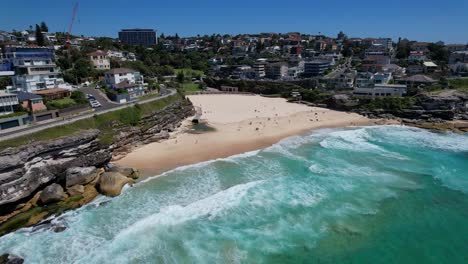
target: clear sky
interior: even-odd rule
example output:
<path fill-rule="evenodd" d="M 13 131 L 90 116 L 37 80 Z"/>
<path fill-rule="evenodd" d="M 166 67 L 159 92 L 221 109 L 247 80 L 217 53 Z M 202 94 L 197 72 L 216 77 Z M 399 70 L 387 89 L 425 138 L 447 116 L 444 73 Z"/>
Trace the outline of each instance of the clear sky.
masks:
<path fill-rule="evenodd" d="M 156 28 L 159 33 L 172 34 L 178 33 L 182 36 L 190 36 L 216 33 L 225 34 L 298 31 L 311 34 L 320 33 L 334 37 L 341 29 L 351 37 L 391 37 L 395 39 L 400 37 L 423 41 L 444 41 L 448 43 L 468 43 L 468 0 L 398 0 L 388 1 L 366 0 L 246 0 L 227 1 L 221 0 L 78 0 L 79 4 L 78 12 L 72 34 L 92 36 L 106 36 L 117 37 L 117 32 L 123 28 Z M 18 29 L 26 29 L 30 26 L 45 20 L 51 31 L 68 31 L 74 0 L 6 0 L 0 6 L 0 29 L 7 30 Z"/>

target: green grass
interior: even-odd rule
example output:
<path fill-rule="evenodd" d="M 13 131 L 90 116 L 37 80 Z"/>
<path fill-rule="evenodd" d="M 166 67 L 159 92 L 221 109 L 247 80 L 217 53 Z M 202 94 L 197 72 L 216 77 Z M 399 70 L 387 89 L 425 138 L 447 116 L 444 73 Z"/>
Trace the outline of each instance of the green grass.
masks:
<path fill-rule="evenodd" d="M 63 109 L 77 105 L 76 104 L 76 103 L 73 99 L 69 98 L 64 98 L 58 100 L 48 101 L 47 104 L 48 108 L 53 109 Z"/>
<path fill-rule="evenodd" d="M 188 68 L 184 68 L 182 69 L 176 69 L 174 70 L 176 75 L 180 73 L 178 72 L 183 72 L 185 76 L 186 77 L 190 77 L 201 76 L 205 73 L 203 71 L 190 69 Z"/>
<path fill-rule="evenodd" d="M 199 84 L 195 83 L 187 82 L 189 83 L 184 83 L 183 82 L 182 87 L 185 92 L 196 92 L 200 91 L 199 86 Z"/>
<path fill-rule="evenodd" d="M 16 112 L 9 114 L 0 116 L 0 119 L 3 119 L 13 117 L 20 116 L 28 114 L 27 112 Z"/>
<path fill-rule="evenodd" d="M 154 110 L 159 110 L 176 101 L 181 99 L 179 93 L 159 100 L 150 102 L 143 104 L 139 104 L 134 107 L 130 107 L 81 120 L 77 121 L 73 123 L 61 126 L 49 128 L 35 133 L 19 137 L 0 142 L 0 150 L 10 147 L 15 147 L 37 141 L 48 140 L 54 139 L 59 137 L 66 136 L 85 130 L 92 129 L 100 129 L 99 139 L 102 144 L 111 144 L 116 130 L 119 130 L 113 125 L 122 126 L 135 126 L 143 116 L 151 114 Z"/>
<path fill-rule="evenodd" d="M 460 91 L 467 92 L 468 94 L 468 78 L 457 78 L 455 79 L 448 79 L 449 85 L 449 87 L 453 87 L 453 88 L 458 90 Z"/>

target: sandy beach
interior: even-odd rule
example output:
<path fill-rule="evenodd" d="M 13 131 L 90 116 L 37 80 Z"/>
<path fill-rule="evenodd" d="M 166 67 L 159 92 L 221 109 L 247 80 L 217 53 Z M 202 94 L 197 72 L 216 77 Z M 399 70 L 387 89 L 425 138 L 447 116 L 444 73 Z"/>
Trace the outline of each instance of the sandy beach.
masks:
<path fill-rule="evenodd" d="M 146 145 L 134 150 L 125 157 L 115 162 L 120 165 L 138 168 L 144 178 L 157 175 L 177 167 L 214 159 L 227 157 L 245 152 L 268 147 L 286 137 L 307 132 L 313 129 L 352 126 L 369 125 L 375 122 L 357 114 L 333 111 L 328 109 L 312 107 L 288 102 L 281 98 L 268 98 L 251 95 L 229 95 L 194 95 L 189 97 L 193 104 L 202 109 L 202 121 L 216 130 L 203 133 L 191 133 L 191 119 L 187 119 L 179 130 L 171 134 L 171 138 L 165 141 Z"/>

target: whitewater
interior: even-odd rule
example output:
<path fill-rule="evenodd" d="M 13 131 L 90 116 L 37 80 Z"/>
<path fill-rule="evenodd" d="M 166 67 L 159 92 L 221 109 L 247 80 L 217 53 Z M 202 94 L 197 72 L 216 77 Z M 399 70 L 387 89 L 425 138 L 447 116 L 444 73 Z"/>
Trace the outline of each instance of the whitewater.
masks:
<path fill-rule="evenodd" d="M 52 222 L 67 226 L 63 232 L 56 233 L 46 226 L 25 228 L 0 238 L 0 253 L 10 253 L 23 257 L 26 263 L 299 263 L 468 263 L 468 136 L 449 133 L 435 133 L 420 129 L 401 126 L 373 126 L 365 127 L 318 130 L 305 135 L 290 137 L 268 148 L 230 157 L 178 168 L 146 180 L 125 189 L 122 195 L 116 198 L 100 197 L 84 207 L 55 218 Z"/>

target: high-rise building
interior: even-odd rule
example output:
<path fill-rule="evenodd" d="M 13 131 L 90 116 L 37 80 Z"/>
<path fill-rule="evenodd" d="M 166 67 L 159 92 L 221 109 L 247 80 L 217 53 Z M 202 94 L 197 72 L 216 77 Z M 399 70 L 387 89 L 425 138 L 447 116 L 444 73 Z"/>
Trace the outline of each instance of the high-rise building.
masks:
<path fill-rule="evenodd" d="M 157 43 L 157 33 L 155 30 L 151 29 L 123 29 L 123 30 L 119 32 L 119 39 L 122 43 L 130 45 L 140 45 L 147 46 L 156 45 Z"/>

